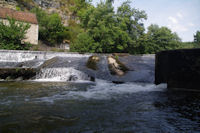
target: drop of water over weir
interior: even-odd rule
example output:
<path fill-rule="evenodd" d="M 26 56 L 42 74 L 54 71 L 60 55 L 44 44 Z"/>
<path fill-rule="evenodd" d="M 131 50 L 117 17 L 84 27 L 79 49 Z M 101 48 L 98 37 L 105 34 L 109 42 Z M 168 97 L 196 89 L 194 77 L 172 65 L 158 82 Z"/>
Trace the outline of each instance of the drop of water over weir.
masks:
<path fill-rule="evenodd" d="M 12 51 L 0 50 L 0 67 L 12 68 L 16 68 L 20 67 L 25 68 L 37 68 L 43 66 L 37 74 L 35 78 L 36 81 L 71 81 L 90 80 L 91 78 L 107 80 L 107 81 L 126 82 L 137 82 L 154 83 L 154 55 L 143 55 L 135 56 L 131 55 L 127 56 L 119 57 L 119 60 L 127 66 L 129 70 L 124 76 L 120 76 L 112 75 L 109 70 L 108 66 L 107 55 L 99 54 L 100 60 L 97 64 L 97 70 L 89 69 L 86 65 L 87 61 L 91 54 L 85 54 L 67 53 L 45 52 L 23 51 Z"/>

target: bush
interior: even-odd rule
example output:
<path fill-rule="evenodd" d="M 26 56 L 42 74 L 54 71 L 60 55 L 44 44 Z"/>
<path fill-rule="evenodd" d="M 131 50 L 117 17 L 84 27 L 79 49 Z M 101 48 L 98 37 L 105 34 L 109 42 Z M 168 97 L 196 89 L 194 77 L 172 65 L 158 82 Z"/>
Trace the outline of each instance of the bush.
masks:
<path fill-rule="evenodd" d="M 137 44 L 134 49 L 132 53 L 133 54 L 153 54 L 160 51 L 167 50 L 177 49 L 181 48 L 181 40 L 176 33 L 174 33 L 169 29 L 166 27 L 158 27 L 160 26 L 153 24 L 155 25 L 150 25 L 148 28 L 148 32 L 145 34 L 144 34 L 137 40 Z"/>
<path fill-rule="evenodd" d="M 195 35 L 194 36 L 194 41 L 196 45 L 197 43 L 197 46 L 200 46 L 200 31 L 197 31 Z"/>
<path fill-rule="evenodd" d="M 94 53 L 96 48 L 94 42 L 93 38 L 88 34 L 84 32 L 85 33 L 80 33 L 74 43 L 71 44 L 70 49 L 72 52 L 89 52 Z"/>
<path fill-rule="evenodd" d="M 25 39 L 25 35 L 30 27 L 30 25 L 29 24 L 25 24 L 20 22 L 18 22 L 14 19 L 10 18 L 8 18 L 9 24 L 5 24 L 5 23 L 1 21 L 0 24 L 0 49 L 4 49 L 17 50 L 26 50 L 30 48 L 30 44 L 22 41 Z"/>
<path fill-rule="evenodd" d="M 70 39 L 70 34 L 69 29 L 62 24 L 61 18 L 57 13 L 51 14 L 50 15 L 46 13 L 46 12 L 41 9 L 37 8 L 35 8 L 31 10 L 33 11 L 31 12 L 36 13 L 36 14 L 39 24 L 39 39 L 46 42 L 51 45 L 59 44 L 63 42 L 64 39 Z"/>

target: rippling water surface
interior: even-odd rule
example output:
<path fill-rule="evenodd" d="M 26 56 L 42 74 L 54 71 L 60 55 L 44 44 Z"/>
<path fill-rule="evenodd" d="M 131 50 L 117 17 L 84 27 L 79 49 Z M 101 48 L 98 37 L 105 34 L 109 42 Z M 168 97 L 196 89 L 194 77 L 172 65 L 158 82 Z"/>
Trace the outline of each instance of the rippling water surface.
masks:
<path fill-rule="evenodd" d="M 74 83 L 58 82 L 0 82 L 0 132 L 3 133 L 11 132 L 28 133 L 38 133 L 42 132 L 59 133 L 138 133 L 196 133 L 200 132 L 200 93 L 179 91 L 171 91 L 166 89 L 166 85 L 160 85 L 156 86 L 151 84 L 128 83 L 119 85 L 100 80 L 97 83 L 83 82 Z"/>

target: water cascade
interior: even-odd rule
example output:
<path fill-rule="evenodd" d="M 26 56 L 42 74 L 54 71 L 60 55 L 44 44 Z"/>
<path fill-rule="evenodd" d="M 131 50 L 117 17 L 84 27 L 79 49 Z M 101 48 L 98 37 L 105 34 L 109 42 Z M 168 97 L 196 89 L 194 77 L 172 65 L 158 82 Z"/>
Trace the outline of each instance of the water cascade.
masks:
<path fill-rule="evenodd" d="M 90 77 L 86 74 L 73 68 L 44 68 L 46 69 L 41 69 L 39 73 L 36 76 L 36 81 L 54 81 L 52 82 L 59 81 L 57 82 L 62 81 L 77 81 L 86 80 L 90 80 Z"/>
<path fill-rule="evenodd" d="M 86 66 L 88 59 L 91 55 L 89 54 L 65 53 L 44 52 L 24 51 L 0 51 L 0 68 L 11 68 L 15 69 L 26 68 L 33 68 L 38 69 L 37 74 L 34 79 L 38 81 L 67 81 L 88 80 L 101 79 L 109 81 L 118 82 L 122 83 L 125 82 L 141 82 L 154 83 L 154 55 L 136 56 L 131 55 L 123 57 L 119 57 L 119 60 L 125 64 L 129 69 L 129 70 L 126 74 L 122 76 L 112 75 L 108 67 L 108 63 L 107 59 L 108 55 L 99 54 L 100 61 L 97 64 L 97 70 L 92 70 Z"/>

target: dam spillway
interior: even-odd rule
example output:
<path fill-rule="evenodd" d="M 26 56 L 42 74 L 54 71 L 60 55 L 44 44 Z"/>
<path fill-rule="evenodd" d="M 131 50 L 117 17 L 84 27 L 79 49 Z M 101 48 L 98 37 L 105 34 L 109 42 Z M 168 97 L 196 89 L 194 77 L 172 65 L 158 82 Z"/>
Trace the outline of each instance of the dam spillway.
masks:
<path fill-rule="evenodd" d="M 124 82 L 143 82 L 154 83 L 154 55 L 145 55 L 135 56 L 131 55 L 127 56 L 118 56 L 119 60 L 125 64 L 130 70 L 123 76 L 119 76 L 111 75 L 108 66 L 107 56 L 110 54 L 96 54 L 101 58 L 97 65 L 99 70 L 94 70 L 87 68 L 86 64 L 89 57 L 93 55 L 91 54 L 66 53 L 53 52 L 33 51 L 16 51 L 4 50 L 0 50 L 0 68 L 37 68 L 47 61 L 55 58 L 53 62 L 42 68 L 40 72 L 36 75 L 35 80 L 43 80 L 41 79 L 48 80 L 52 81 L 54 76 L 54 80 L 59 81 L 57 80 L 64 81 L 68 81 L 72 76 L 76 79 L 81 80 L 87 80 L 88 77 L 82 75 L 87 75 L 96 79 L 101 79 L 109 81 Z M 55 76 L 63 78 L 55 79 Z"/>

